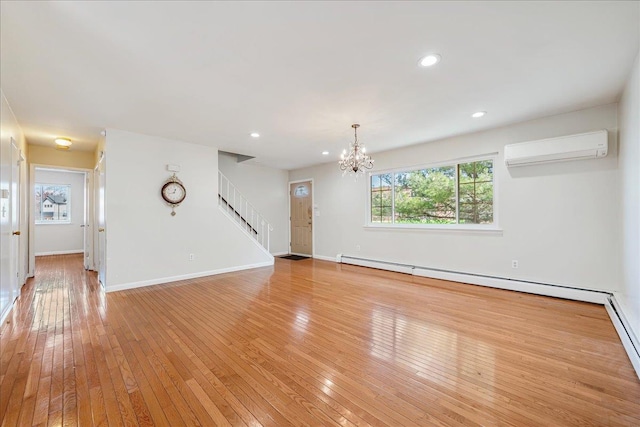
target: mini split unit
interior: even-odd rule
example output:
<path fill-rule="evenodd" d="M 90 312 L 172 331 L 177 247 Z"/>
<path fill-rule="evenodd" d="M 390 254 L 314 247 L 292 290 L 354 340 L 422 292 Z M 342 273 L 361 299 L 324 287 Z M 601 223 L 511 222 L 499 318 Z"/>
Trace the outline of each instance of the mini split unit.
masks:
<path fill-rule="evenodd" d="M 505 164 L 510 167 L 531 165 L 563 161 L 602 158 L 606 157 L 608 152 L 608 135 L 607 130 L 600 130 L 598 131 L 539 140 L 506 145 L 504 153 Z"/>

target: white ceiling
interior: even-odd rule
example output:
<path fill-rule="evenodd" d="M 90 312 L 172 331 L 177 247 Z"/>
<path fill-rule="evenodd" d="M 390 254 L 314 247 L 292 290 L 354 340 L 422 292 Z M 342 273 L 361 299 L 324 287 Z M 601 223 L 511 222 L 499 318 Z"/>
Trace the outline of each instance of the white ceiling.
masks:
<path fill-rule="evenodd" d="M 94 150 L 101 129 L 114 128 L 209 145 L 228 151 L 255 156 L 261 164 L 288 169 L 335 160 L 352 139 L 351 123 L 361 123 L 359 135 L 371 153 L 553 114 L 617 101 L 638 50 L 640 15 L 639 2 L 141 2 L 1 2 L 1 86 L 30 143 L 51 145 L 55 136 L 71 137 L 74 150 Z M 442 61 L 431 69 L 417 67 L 418 60 L 430 51 L 442 54 Z M 483 119 L 469 118 L 477 110 L 489 111 Z M 263 135 L 257 140 L 248 135 L 255 131 Z M 330 157 L 320 155 L 324 149 L 330 151 Z"/>

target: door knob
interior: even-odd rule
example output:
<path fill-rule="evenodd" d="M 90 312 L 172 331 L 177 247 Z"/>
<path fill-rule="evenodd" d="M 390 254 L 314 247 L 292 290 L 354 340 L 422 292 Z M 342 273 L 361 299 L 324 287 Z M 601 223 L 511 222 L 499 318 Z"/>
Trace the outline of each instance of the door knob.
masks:
<path fill-rule="evenodd" d="M 98 232 L 103 232 L 106 230 L 104 228 L 100 227 L 99 229 L 98 227 Z"/>
<path fill-rule="evenodd" d="M 12 235 L 13 234 L 14 235 L 18 235 L 18 236 L 22 233 L 19 231 L 13 231 Z"/>

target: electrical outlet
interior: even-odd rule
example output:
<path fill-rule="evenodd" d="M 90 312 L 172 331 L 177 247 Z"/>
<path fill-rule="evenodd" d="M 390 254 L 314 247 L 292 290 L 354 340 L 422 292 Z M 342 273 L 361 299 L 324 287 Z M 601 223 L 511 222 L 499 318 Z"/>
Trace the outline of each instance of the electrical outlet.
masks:
<path fill-rule="evenodd" d="M 519 263 L 518 260 L 512 260 L 512 268 L 517 269 L 519 267 Z"/>
<path fill-rule="evenodd" d="M 195 258 L 195 254 L 189 254 L 189 261 L 193 261 Z"/>

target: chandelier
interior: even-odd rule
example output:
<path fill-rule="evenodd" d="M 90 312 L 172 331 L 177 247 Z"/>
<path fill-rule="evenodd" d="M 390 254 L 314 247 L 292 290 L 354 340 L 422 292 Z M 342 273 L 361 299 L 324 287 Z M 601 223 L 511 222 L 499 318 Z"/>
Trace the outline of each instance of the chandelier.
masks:
<path fill-rule="evenodd" d="M 365 149 L 364 145 L 359 143 L 357 135 L 357 129 L 361 126 L 358 124 L 353 124 L 351 126 L 354 130 L 354 142 L 349 145 L 349 152 L 345 149 L 341 155 L 341 159 L 338 163 L 340 168 L 345 174 L 351 172 L 358 177 L 357 173 L 364 173 L 365 170 L 372 169 L 374 160 L 372 160 L 370 156 L 365 154 Z"/>

